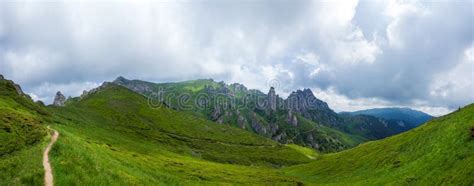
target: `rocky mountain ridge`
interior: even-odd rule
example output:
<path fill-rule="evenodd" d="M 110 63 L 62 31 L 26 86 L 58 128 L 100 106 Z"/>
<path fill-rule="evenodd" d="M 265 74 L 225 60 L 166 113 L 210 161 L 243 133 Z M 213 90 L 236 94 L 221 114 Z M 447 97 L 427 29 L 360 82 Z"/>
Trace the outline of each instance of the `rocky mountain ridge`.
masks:
<path fill-rule="evenodd" d="M 161 95 L 162 101 L 171 108 L 191 112 L 218 123 L 232 125 L 284 143 L 295 143 L 305 146 L 310 146 L 321 151 L 339 151 L 350 147 L 367 139 L 380 139 L 406 130 L 391 127 L 395 122 L 390 122 L 377 118 L 364 119 L 341 116 L 328 107 L 327 103 L 317 98 L 310 89 L 297 90 L 293 92 L 285 99 L 278 96 L 274 87 L 270 87 L 267 94 L 257 90 L 250 89 L 239 83 L 228 84 L 210 79 L 205 79 L 173 83 L 154 83 L 137 80 L 129 80 L 123 77 L 119 77 L 111 83 L 123 86 L 133 91 L 149 97 L 156 95 Z M 183 106 L 183 100 L 197 104 L 193 107 Z M 375 129 L 385 131 L 378 134 Z M 359 137 L 347 137 L 352 135 Z M 348 138 L 353 140 L 343 140 Z"/>
<path fill-rule="evenodd" d="M 89 95 L 97 92 L 111 84 L 116 84 L 148 97 L 150 106 L 165 106 L 180 111 L 191 113 L 197 116 L 222 124 L 231 125 L 283 143 L 294 143 L 311 147 L 323 152 L 331 152 L 343 150 L 349 148 L 367 140 L 379 139 L 408 130 L 414 127 L 405 125 L 396 120 L 387 120 L 370 116 L 353 116 L 337 113 L 330 109 L 327 103 L 317 98 L 310 89 L 297 90 L 293 92 L 285 99 L 278 96 L 274 87 L 270 87 L 267 95 L 259 90 L 249 89 L 240 83 L 227 84 L 223 82 L 217 82 L 211 79 L 204 79 L 172 83 L 154 83 L 137 80 L 129 80 L 120 76 L 112 82 L 105 82 L 99 87 L 83 93 L 78 99 L 83 99 Z M 54 105 L 63 106 L 67 101 L 59 91 L 55 99 Z"/>

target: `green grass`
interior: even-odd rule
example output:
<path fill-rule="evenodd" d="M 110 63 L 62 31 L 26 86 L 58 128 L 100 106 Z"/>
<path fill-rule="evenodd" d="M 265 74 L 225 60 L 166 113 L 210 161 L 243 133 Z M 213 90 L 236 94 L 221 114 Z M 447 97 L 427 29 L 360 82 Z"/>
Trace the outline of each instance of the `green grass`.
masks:
<path fill-rule="evenodd" d="M 276 169 L 267 167 L 253 166 L 252 167 L 232 164 L 211 162 L 197 157 L 170 152 L 160 144 L 144 139 L 124 135 L 118 132 L 112 132 L 101 129 L 90 130 L 58 125 L 57 130 L 62 134 L 51 152 L 52 164 L 54 168 L 55 181 L 56 185 L 117 185 L 142 184 L 146 185 L 155 184 L 182 184 L 211 183 L 215 182 L 222 183 L 296 183 L 296 180 L 285 176 Z"/>
<path fill-rule="evenodd" d="M 285 169 L 288 175 L 296 176 L 307 182 L 322 184 L 380 185 L 388 183 L 398 185 L 410 184 L 425 185 L 450 184 L 459 185 L 472 185 L 474 181 L 474 140 L 470 135 L 470 131 L 474 126 L 474 105 L 470 105 L 459 111 L 431 121 L 424 125 L 413 130 L 383 140 L 365 143 L 353 149 L 337 153 L 318 156 L 314 162 Z"/>
<path fill-rule="evenodd" d="M 46 136 L 42 141 L 36 144 L 29 146 L 25 147 L 21 149 L 6 155 L 0 156 L 0 185 L 36 185 L 44 183 L 44 172 L 42 164 L 42 154 L 44 149 L 49 141 L 50 138 Z"/>
<path fill-rule="evenodd" d="M 112 85 L 82 99 L 71 100 L 66 107 L 44 107 L 35 103 L 23 96 L 15 93 L 10 84 L 2 81 L 0 92 L 0 131 L 2 149 L 0 157 L 0 185 L 43 185 L 42 151 L 49 141 L 45 125 L 49 125 L 60 133 L 59 139 L 52 149 L 50 156 L 56 185 L 153 185 L 248 184 L 265 185 L 272 184 L 294 185 L 298 184 L 343 185 L 472 185 L 474 181 L 474 140 L 470 133 L 474 125 L 474 105 L 470 105 L 454 113 L 433 120 L 422 126 L 407 132 L 378 141 L 368 142 L 349 150 L 330 154 L 321 154 L 311 149 L 292 144 L 283 145 L 244 130 L 225 125 L 220 125 L 189 114 L 165 108 L 152 109 L 148 106 L 146 98 L 127 89 Z M 335 140 L 358 143 L 358 136 L 348 136 L 338 131 L 318 125 L 313 135 L 319 135 L 322 140 Z M 312 127 L 299 117 L 300 129 L 306 131 Z"/>
<path fill-rule="evenodd" d="M 122 184 L 145 184 L 160 183 L 167 184 L 188 182 L 217 183 L 297 183 L 298 181 L 290 177 L 286 177 L 277 168 L 309 162 L 310 158 L 299 150 L 282 145 L 273 141 L 234 127 L 218 124 L 186 114 L 165 108 L 153 109 L 149 108 L 144 97 L 119 86 L 111 85 L 97 93 L 78 101 L 69 103 L 65 108 L 55 107 L 50 108 L 54 114 L 53 127 L 61 133 L 57 143 L 53 148 L 51 156 L 54 169 L 55 182 L 61 185 L 77 184 L 81 185 Z"/>
<path fill-rule="evenodd" d="M 285 146 L 292 148 L 305 155 L 309 158 L 311 159 L 315 159 L 319 154 L 313 149 L 304 147 L 294 144 L 288 144 Z"/>
<path fill-rule="evenodd" d="M 16 91 L 12 81 L 0 80 L 0 185 L 32 185 L 43 182 L 42 151 L 46 144 L 48 139 L 43 117 L 49 115 L 44 108 L 34 103 L 27 97 L 23 95 L 19 95 Z"/>
<path fill-rule="evenodd" d="M 44 129 L 42 116 L 48 113 L 47 112 L 27 98 L 17 93 L 11 81 L 0 80 L 0 156 L 8 154 L 28 146 L 39 142 L 46 134 L 45 127 Z"/>
<path fill-rule="evenodd" d="M 340 151 L 353 147 L 367 140 L 364 137 L 348 134 L 337 129 L 328 127 L 302 117 L 298 117 L 299 124 L 296 127 L 288 123 L 288 111 L 281 109 L 271 113 L 265 110 L 255 108 L 257 100 L 265 100 L 267 95 L 257 90 L 245 90 L 237 88 L 233 85 L 227 85 L 208 79 L 202 79 L 173 83 L 161 83 L 157 84 L 138 80 L 133 80 L 126 82 L 133 91 L 136 86 L 142 86 L 146 85 L 151 90 L 138 92 L 147 96 L 158 99 L 159 98 L 150 92 L 162 92 L 164 101 L 170 107 L 186 113 L 206 119 L 215 121 L 219 121 L 224 124 L 244 129 L 270 139 L 280 135 L 280 142 L 300 145 L 314 148 L 321 152 L 326 153 Z M 208 103 L 201 106 L 187 109 L 177 106 L 180 99 L 179 95 L 188 95 L 187 104 L 192 104 L 197 102 L 201 99 L 207 99 Z M 215 113 L 215 107 L 219 107 L 222 112 L 218 114 Z M 244 122 L 238 120 L 239 116 L 244 118 Z M 222 103 L 228 103 L 227 107 Z M 307 140 L 311 138 L 315 140 Z M 307 136 L 312 135 L 312 137 Z"/>

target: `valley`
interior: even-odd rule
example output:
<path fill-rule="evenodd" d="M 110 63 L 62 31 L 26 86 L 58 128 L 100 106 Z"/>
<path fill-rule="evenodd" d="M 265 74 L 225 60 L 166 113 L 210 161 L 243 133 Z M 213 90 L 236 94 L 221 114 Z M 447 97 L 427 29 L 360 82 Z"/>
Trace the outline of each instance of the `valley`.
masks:
<path fill-rule="evenodd" d="M 1 80 L 1 91 L 2 129 L 1 138 L 8 139 L 18 138 L 23 140 L 3 141 L 0 162 L 2 173 L 1 184 L 42 184 L 44 174 L 41 162 L 43 150 L 49 142 L 52 129 L 57 130 L 60 135 L 49 154 L 55 185 L 128 185 L 171 184 L 278 184 L 290 185 L 309 184 L 338 184 L 375 185 L 391 183 L 400 184 L 445 184 L 468 185 L 473 183 L 474 141 L 469 133 L 474 124 L 474 105 L 469 105 L 449 115 L 433 119 L 416 128 L 400 134 L 386 133 L 391 136 L 371 136 L 367 133 L 356 133 L 358 125 L 370 126 L 382 120 L 368 121 L 335 114 L 336 120 L 324 119 L 319 123 L 314 121 L 317 116 L 328 116 L 329 109 L 319 113 L 317 109 L 294 111 L 299 124 L 294 127 L 288 119 L 287 111 L 275 109 L 267 114 L 264 106 L 261 110 L 246 107 L 239 114 L 243 117 L 259 116 L 261 126 L 278 126 L 278 131 L 296 135 L 299 137 L 276 139 L 268 133 L 259 133 L 251 123 L 245 123 L 243 129 L 235 119 L 236 113 L 231 109 L 225 110 L 216 120 L 211 118 L 215 110 L 181 110 L 171 102 L 150 106 L 150 98 L 144 93 L 137 93 L 118 83 L 106 83 L 82 96 L 61 101 L 61 105 L 44 106 L 41 102 L 34 102 L 25 94 L 19 91 L 19 86 L 8 80 Z M 188 89 L 193 84 L 195 92 L 205 90 L 212 82 L 185 82 L 182 88 Z M 349 128 L 341 128 L 348 119 L 353 121 Z M 313 134 L 313 140 L 308 139 L 308 133 Z M 234 118 L 224 112 L 233 112 Z M 375 142 L 366 140 L 384 138 Z M 317 142 L 321 149 L 310 143 Z M 268 95 L 260 94 L 265 101 Z"/>

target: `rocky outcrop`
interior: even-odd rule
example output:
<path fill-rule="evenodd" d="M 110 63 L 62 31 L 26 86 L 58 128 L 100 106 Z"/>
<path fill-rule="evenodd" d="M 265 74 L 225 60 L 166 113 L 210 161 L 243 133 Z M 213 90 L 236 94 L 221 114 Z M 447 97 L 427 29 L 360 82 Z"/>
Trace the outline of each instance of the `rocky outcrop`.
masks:
<path fill-rule="evenodd" d="M 305 90 L 300 90 L 291 93 L 285 102 L 286 109 L 292 110 L 293 113 L 297 113 L 304 117 L 316 122 L 330 126 L 337 125 L 341 123 L 341 118 L 334 111 L 330 109 L 327 103 L 316 98 L 310 89 L 303 89 Z"/>
<path fill-rule="evenodd" d="M 211 115 L 211 120 L 215 121 L 218 120 L 221 116 L 223 112 L 220 106 L 216 105 L 214 108 L 214 109 Z"/>
<path fill-rule="evenodd" d="M 20 95 L 25 96 L 26 94 L 25 95 L 21 88 L 18 84 L 13 83 L 13 80 L 12 83 L 15 89 L 19 96 Z"/>
<path fill-rule="evenodd" d="M 267 134 L 267 130 L 263 124 L 261 124 L 261 123 L 258 119 L 256 113 L 253 113 L 252 121 L 251 124 L 253 129 L 259 134 Z"/>
<path fill-rule="evenodd" d="M 89 90 L 90 91 L 84 90 L 81 96 L 80 95 L 80 99 L 82 99 L 88 96 L 96 93 L 110 85 L 112 84 L 109 82 L 104 82 L 102 85 L 96 88 Z"/>
<path fill-rule="evenodd" d="M 223 124 L 224 122 L 223 118 L 221 117 L 222 118 L 218 118 L 216 122 L 220 124 Z"/>
<path fill-rule="evenodd" d="M 296 115 L 293 114 L 291 110 L 288 110 L 287 122 L 292 125 L 294 126 L 298 126 L 298 121 Z"/>
<path fill-rule="evenodd" d="M 245 125 L 247 122 L 247 120 L 241 115 L 238 116 L 238 120 L 237 123 L 238 121 L 238 126 L 243 129 L 247 128 L 245 126 Z"/>
<path fill-rule="evenodd" d="M 287 108 L 296 111 L 319 110 L 331 110 L 327 104 L 327 103 L 316 98 L 313 93 L 310 89 L 304 89 L 303 91 L 299 90 L 290 94 L 286 102 L 287 104 Z"/>
<path fill-rule="evenodd" d="M 152 92 L 152 88 L 147 84 L 143 82 L 133 82 L 121 76 L 117 77 L 112 83 L 122 86 L 123 86 L 133 91 L 143 94 L 147 93 Z"/>
<path fill-rule="evenodd" d="M 5 79 L 3 75 L 0 75 L 0 80 L 4 80 L 8 82 L 15 90 L 17 94 L 31 100 L 31 97 L 23 92 L 21 87 L 17 84 L 14 81 Z"/>
<path fill-rule="evenodd" d="M 277 104 L 278 96 L 276 95 L 274 87 L 271 87 L 268 94 L 267 93 L 267 97 L 268 109 L 269 109 L 273 111 L 276 111 L 277 107 Z"/>
<path fill-rule="evenodd" d="M 279 134 L 276 135 L 272 137 L 273 140 L 281 142 L 285 139 L 286 139 L 287 135 L 284 131 L 283 133 Z"/>
<path fill-rule="evenodd" d="M 66 101 L 66 97 L 59 91 L 58 91 L 55 96 L 53 104 L 55 106 L 64 106 Z"/>
<path fill-rule="evenodd" d="M 255 89 L 248 89 L 243 84 L 234 83 L 229 85 L 223 82 L 217 82 L 211 79 L 204 79 L 186 82 L 159 84 L 137 80 L 128 80 L 122 77 L 118 77 L 113 83 L 123 86 L 142 95 L 161 94 L 166 90 L 170 95 L 175 94 L 174 101 L 177 102 L 181 93 L 187 93 L 191 94 L 191 101 L 196 104 L 195 112 L 202 114 L 207 118 L 217 123 L 232 125 L 242 128 L 283 143 L 296 143 L 317 148 L 321 147 L 328 151 L 332 151 L 337 149 L 338 144 L 332 141 L 324 141 L 323 138 L 327 135 L 318 135 L 314 132 L 311 136 L 307 136 L 308 131 L 302 125 L 307 123 L 305 119 L 315 121 L 314 125 L 321 124 L 336 128 L 343 125 L 338 120 L 345 120 L 339 117 L 338 114 L 331 110 L 327 104 L 314 96 L 310 89 L 299 90 L 292 93 L 287 99 L 283 99 L 278 96 L 275 88 L 272 87 L 265 93 Z"/>

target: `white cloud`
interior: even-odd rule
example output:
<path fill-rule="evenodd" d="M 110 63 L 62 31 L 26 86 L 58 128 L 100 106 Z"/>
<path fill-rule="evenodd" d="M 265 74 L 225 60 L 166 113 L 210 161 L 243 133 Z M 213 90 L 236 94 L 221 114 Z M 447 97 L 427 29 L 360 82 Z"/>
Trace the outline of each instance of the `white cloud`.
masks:
<path fill-rule="evenodd" d="M 472 56 L 473 52 L 473 47 L 471 46 L 465 50 L 464 55 L 461 56 L 461 62 L 446 72 L 436 75 L 431 85 L 430 90 L 430 95 L 433 100 L 444 103 L 443 105 L 449 104 L 452 107 L 460 107 L 466 105 L 465 101 L 467 100 L 472 103 L 474 102 L 474 81 L 473 83 L 474 77 L 473 75 L 474 71 L 474 60 Z"/>
<path fill-rule="evenodd" d="M 407 105 L 392 103 L 388 101 L 375 98 L 361 98 L 351 99 L 345 96 L 338 93 L 333 89 L 323 90 L 316 88 L 313 91 L 314 95 L 323 101 L 327 102 L 330 108 L 337 112 L 350 111 L 348 112 L 374 108 L 397 107 L 409 107 L 429 114 L 433 116 L 441 116 L 449 113 L 453 111 L 453 109 L 448 109 L 444 107 L 429 106 L 429 104 L 419 102 L 415 104 L 411 104 Z"/>
<path fill-rule="evenodd" d="M 353 108 L 361 108 L 365 105 L 405 105 L 433 107 L 450 107 L 471 102 L 471 98 L 466 94 L 472 90 L 472 84 L 456 74 L 472 75 L 472 62 L 459 57 L 472 42 L 474 29 L 468 23 L 472 22 L 472 1 L 456 4 L 439 4 L 435 2 L 375 1 L 311 1 L 278 2 L 268 1 L 246 2 L 235 1 L 223 2 L 210 0 L 197 2 L 129 1 L 92 3 L 88 2 L 63 2 L 59 3 L 9 2 L 0 5 L 0 72 L 23 85 L 25 90 L 33 94 L 39 99 L 51 99 L 57 89 L 63 88 L 72 95 L 76 95 L 79 90 L 120 76 L 160 82 L 204 78 L 212 78 L 229 82 L 239 82 L 266 92 L 268 81 L 276 78 L 281 83 L 280 94 L 285 95 L 297 88 L 314 87 L 331 94 L 335 94 L 335 98 L 329 100 L 331 106 L 342 109 L 346 103 Z M 472 59 L 472 46 L 465 56 Z M 338 101 L 339 96 L 344 96 L 346 101 Z M 416 100 L 423 100 L 423 105 L 417 105 Z"/>
<path fill-rule="evenodd" d="M 72 96 L 70 97 L 75 97 L 80 96 L 83 92 L 85 90 L 90 90 L 99 86 L 100 85 L 94 82 L 73 82 L 71 83 L 63 84 L 59 84 L 43 83 L 35 88 L 31 89 L 26 92 L 27 93 L 32 97 L 32 99 L 36 101 L 39 100 L 43 101 L 47 103 L 52 103 L 53 101 L 54 96 L 59 89 L 66 97 Z"/>
<path fill-rule="evenodd" d="M 51 74 L 48 73 L 54 72 L 61 68 L 62 64 L 62 60 L 60 55 L 42 48 L 34 47 L 28 47 L 23 50 L 8 50 L 4 52 L 0 57 L 3 61 L 2 67 L 6 69 L 9 73 L 10 78 L 20 82 L 27 83 L 36 83 L 40 80 Z M 35 77 L 35 79 L 31 79 L 31 77 Z"/>

